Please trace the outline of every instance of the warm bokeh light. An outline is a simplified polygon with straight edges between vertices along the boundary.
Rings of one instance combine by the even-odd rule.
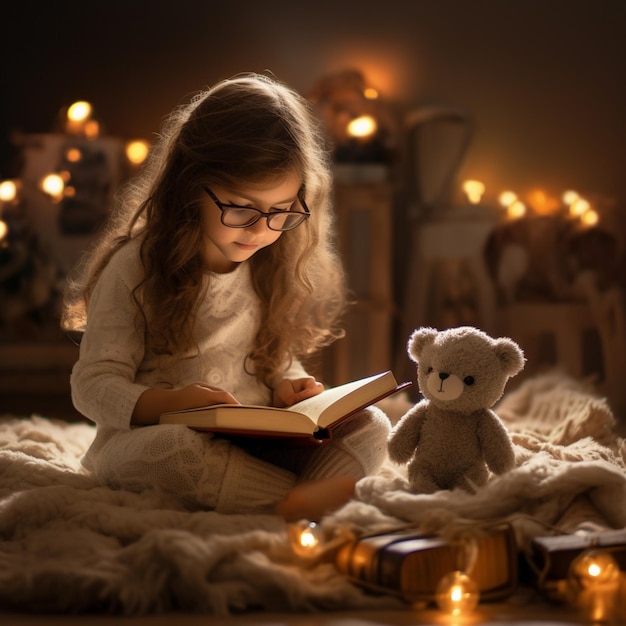
[[[66,124],[66,131],[71,134],[84,136],[90,139],[94,139],[98,137],[100,131],[98,122],[92,118],[93,109],[91,104],[86,101],[77,101],[68,107],[66,114],[67,119]]]
[[[348,124],[347,131],[350,136],[357,138],[364,138],[372,136],[376,131],[378,126],[376,121],[372,116],[364,115],[351,120]]]
[[[63,178],[58,174],[49,174],[40,181],[40,187],[43,191],[54,199],[58,199],[62,197],[64,191],[65,185]]]
[[[575,202],[580,196],[579,196],[578,192],[577,192],[573,190],[568,190],[563,193],[562,198],[563,202],[568,206]]]
[[[17,196],[17,186],[15,182],[11,180],[5,180],[0,183],[0,201],[5,202],[10,202],[14,200]]]
[[[526,205],[522,201],[517,200],[510,204],[507,208],[507,216],[511,219],[518,219],[526,215],[527,211]]]
[[[620,573],[620,569],[612,555],[607,551],[599,549],[591,549],[581,554],[572,562],[568,576],[568,583],[575,588],[587,588],[591,586],[596,586],[600,584],[613,584],[619,577]]]
[[[84,129],[84,133],[86,137],[90,139],[94,139],[98,137],[100,132],[100,128],[99,123],[95,120],[88,120],[85,124]]]
[[[597,225],[599,222],[599,215],[594,209],[590,209],[581,215],[581,222],[584,226],[591,227]]]
[[[321,546],[323,539],[322,531],[316,523],[303,520],[289,526],[289,535],[291,546],[294,552],[300,556],[307,557],[315,556],[319,547]]]
[[[72,122],[85,122],[91,115],[92,111],[92,107],[90,103],[86,101],[78,101],[69,106],[67,113],[67,118]]]
[[[473,204],[477,204],[480,202],[485,191],[485,186],[482,182],[475,180],[468,180],[463,183],[463,190],[467,197],[469,202]]]
[[[569,207],[569,212],[572,217],[581,217],[585,212],[589,211],[591,207],[589,202],[583,198],[579,196]]]
[[[549,215],[557,213],[561,207],[561,204],[558,198],[553,197],[549,195],[542,189],[536,189],[530,192],[528,199],[535,213],[539,215]]]
[[[135,165],[139,165],[147,158],[149,150],[149,143],[143,140],[137,140],[127,143],[125,149],[125,153],[128,160]]]
[[[73,147],[67,150],[65,154],[66,160],[73,163],[80,161],[82,157],[82,153],[80,149]]]
[[[373,100],[378,99],[379,95],[378,91],[374,88],[373,87],[369,87],[364,90],[363,94],[365,98],[369,100]]]
[[[480,594],[476,585],[472,579],[464,573],[459,571],[455,571],[446,576],[444,576],[437,586],[436,593],[436,601],[439,608],[443,611],[457,617],[471,613],[477,606],[480,598]]]
[[[500,193],[498,197],[498,201],[500,205],[506,208],[515,202],[518,198],[516,193],[512,191],[507,190]]]
[[[0,220],[0,242],[3,241],[6,236],[8,232],[8,227],[6,223],[2,220]]]

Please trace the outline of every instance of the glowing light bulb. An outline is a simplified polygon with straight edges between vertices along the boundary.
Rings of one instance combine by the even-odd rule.
[[[590,203],[582,197],[579,197],[569,205],[569,212],[572,217],[581,217],[584,213],[590,209]]]
[[[5,180],[0,183],[0,201],[5,202],[11,202],[16,198],[17,194],[17,186],[15,182],[11,180]]]
[[[570,603],[577,608],[593,623],[600,623],[607,622],[612,623],[618,609],[616,603],[620,587],[620,569],[612,555],[608,551],[593,549],[582,553],[573,560],[570,566],[567,579],[567,591]]]
[[[443,577],[436,587],[436,601],[438,606],[441,610],[454,616],[465,615],[472,612],[478,604],[480,598],[480,594],[476,585],[472,579],[466,574],[460,571],[455,571]]]
[[[510,204],[507,208],[507,216],[511,219],[518,219],[526,215],[527,211],[526,205],[522,201],[517,200]]]
[[[475,180],[468,180],[463,183],[463,189],[470,203],[475,204],[479,203],[485,191],[485,186],[482,182]]]
[[[86,121],[84,127],[84,133],[86,137],[90,139],[94,139],[99,136],[100,130],[99,122],[95,120],[89,119],[91,120]]]
[[[568,190],[563,193],[562,198],[563,202],[568,206],[569,206],[573,203],[580,197],[578,193],[579,192],[577,192],[573,190]]]
[[[595,226],[599,221],[599,215],[594,209],[590,209],[584,213],[581,217],[581,222],[584,226],[589,227]]]
[[[91,104],[86,101],[77,101],[68,107],[66,114],[66,131],[71,134],[78,135],[83,135],[92,138],[98,135],[98,125],[96,121],[91,119],[93,109]]]
[[[518,199],[517,195],[512,191],[503,191],[498,197],[498,201],[500,205],[506,208],[512,204]]]
[[[127,159],[132,163],[136,165],[141,164],[147,157],[149,150],[149,145],[146,141],[140,140],[137,140],[130,142],[126,145],[125,152]]]
[[[578,589],[602,586],[608,585],[612,586],[618,581],[620,570],[615,560],[609,552],[601,550],[589,550],[580,555],[572,562],[568,576],[568,582],[570,586]]]
[[[90,103],[86,101],[78,101],[69,106],[67,113],[67,118],[72,122],[83,122],[87,120],[91,115],[92,111],[92,107]]]
[[[316,523],[302,520],[301,521],[290,525],[288,533],[292,549],[297,555],[305,557],[311,557],[316,555],[323,542],[323,533]]]
[[[556,214],[560,208],[561,205],[558,199],[549,195],[548,193],[541,189],[535,189],[529,193],[529,201],[532,206],[535,213],[539,215],[547,215]]]
[[[82,151],[78,148],[71,147],[66,151],[65,156],[66,160],[73,163],[79,162],[82,158]]]
[[[62,197],[65,185],[63,178],[57,174],[50,174],[41,179],[40,186],[43,191],[54,199],[59,199]]]
[[[358,138],[363,138],[368,137],[374,134],[378,127],[376,120],[372,116],[364,115],[350,121],[347,126],[347,131],[350,136]]]

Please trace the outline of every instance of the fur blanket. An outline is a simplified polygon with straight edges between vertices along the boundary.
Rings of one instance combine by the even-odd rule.
[[[142,614],[179,610],[220,615],[250,609],[302,612],[401,607],[400,601],[390,596],[368,594],[337,573],[331,557],[305,561],[290,550],[287,525],[274,516],[226,516],[211,512],[189,512],[174,500],[158,492],[133,493],[101,487],[82,467],[79,460],[94,436],[93,425],[53,421],[36,415],[22,418],[6,416],[0,420],[0,605],[3,609],[56,612],[106,612]],[[423,528],[441,528],[458,520],[511,519],[521,543],[536,535],[626,527],[626,444],[616,433],[614,417],[607,403],[582,385],[556,373],[533,379],[506,395],[497,410],[512,434],[518,459],[514,470],[493,479],[474,495],[459,491],[422,495],[408,494],[403,468],[389,464],[379,474],[359,481],[357,497],[320,524],[328,536],[357,535],[410,523]],[[402,399],[384,406],[393,420],[406,409]]]

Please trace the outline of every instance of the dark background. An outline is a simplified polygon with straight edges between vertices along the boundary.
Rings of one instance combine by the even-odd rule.
[[[626,135],[626,3],[622,0],[469,0],[263,1],[222,0],[216,1],[73,0],[47,3],[15,2],[3,7],[1,151],[0,178],[16,174],[10,136],[15,132],[52,132],[60,109],[79,99],[90,100],[106,133],[126,138],[153,138],[167,112],[202,87],[241,71],[270,71],[304,93],[323,76],[348,68],[358,68],[400,115],[422,105],[443,104],[468,109],[478,127],[462,173],[485,181],[490,189],[511,187],[521,191],[540,186],[556,194],[569,187],[582,193],[625,197],[624,154]]]

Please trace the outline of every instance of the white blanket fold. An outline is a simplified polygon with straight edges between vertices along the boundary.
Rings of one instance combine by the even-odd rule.
[[[272,515],[221,515],[214,512],[190,512],[172,498],[157,492],[132,493],[99,486],[79,463],[96,431],[87,423],[72,424],[38,417],[0,418],[0,606],[6,610],[140,614],[180,610],[218,615],[253,609],[300,612],[401,607],[400,601],[391,596],[367,594],[340,575],[329,557],[310,562],[295,556],[289,547],[286,524]],[[511,519],[520,541],[554,532],[626,527],[626,445],[615,433],[615,420],[605,401],[595,396],[586,386],[555,373],[531,380],[506,396],[497,411],[511,431],[516,449],[517,466],[505,475],[494,478],[474,495],[457,490],[424,495],[407,492],[404,468],[388,464],[379,475],[360,480],[356,499],[322,521],[329,536],[350,533],[357,535],[411,523],[424,529],[444,527],[458,520]]]

